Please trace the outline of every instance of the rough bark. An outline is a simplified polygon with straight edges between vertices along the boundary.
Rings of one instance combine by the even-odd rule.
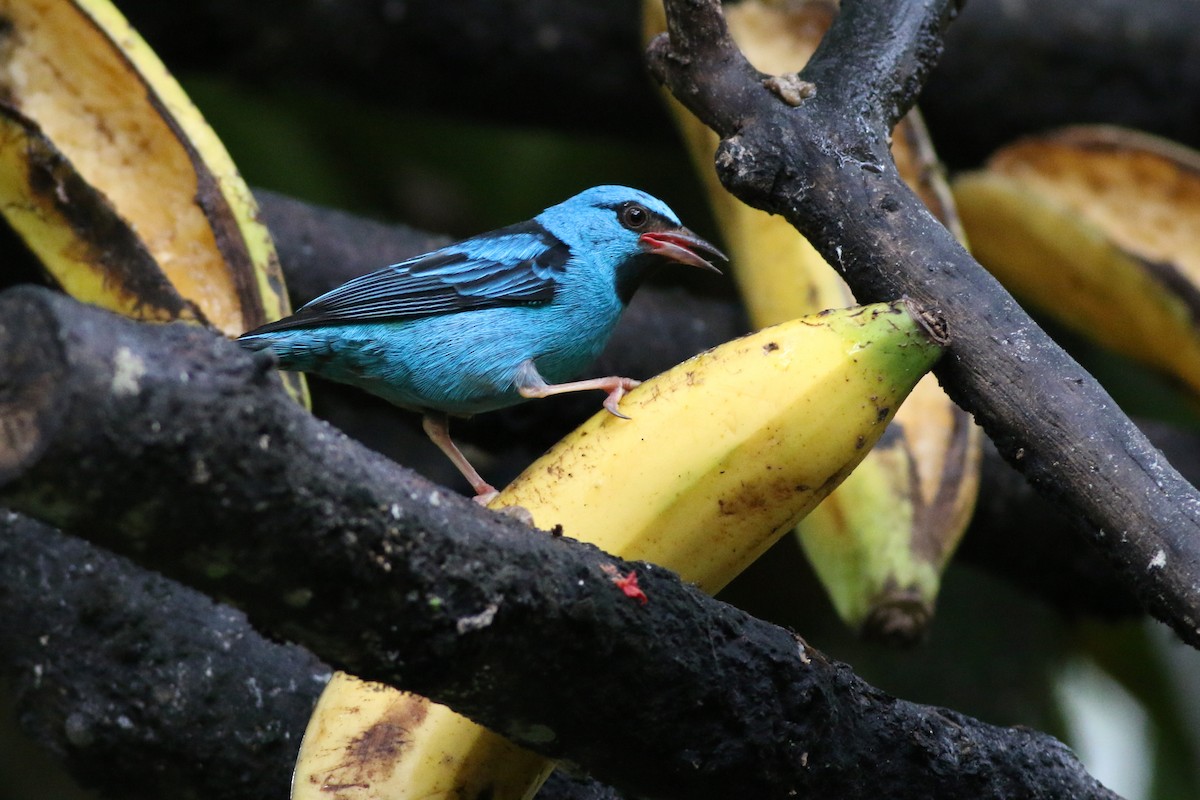
[[[242,613],[124,560],[18,514],[0,510],[0,670],[13,678],[22,727],[57,756],[80,783],[120,798],[286,798],[292,766],[308,717],[331,669],[301,648],[269,642],[251,628]]]
[[[613,786],[652,797],[788,797],[798,792],[847,797],[1110,797],[1061,744],[1035,731],[991,727],[954,712],[899,701],[871,687],[791,634],[702,595],[664,570],[621,562],[587,545],[539,533],[441,490],[332,431],[297,408],[267,378],[271,363],[195,326],[135,324],[43,290],[17,288],[0,297],[0,385],[5,385],[0,443],[0,502],[43,518],[243,607],[257,626],[306,645],[332,664],[427,695],[546,755],[576,762]],[[635,603],[615,586],[603,568],[636,569],[649,604]]]
[[[866,302],[906,295],[945,314],[952,344],[935,371],[952,398],[973,413],[1000,451],[1036,488],[1084,524],[1146,608],[1192,646],[1200,646],[1200,495],[1142,435],[1097,382],[1030,319],[1011,297],[927,211],[898,175],[888,149],[888,131],[911,106],[941,49],[943,32],[958,8],[951,0],[848,0],[798,80],[813,84],[816,93],[797,108],[775,93],[730,40],[718,3],[668,1],[669,32],[650,45],[652,68],[676,96],[723,138],[715,162],[723,184],[748,204],[785,216],[847,280],[859,300]]]
[[[258,800],[287,797],[295,758],[312,708],[332,668],[298,646],[272,643],[252,628],[243,613],[93,545],[19,514],[0,510],[0,673],[12,678],[22,728],[50,751],[81,785],[114,799],[204,798],[208,800]],[[538,800],[613,800],[615,790],[559,772],[539,791]]]

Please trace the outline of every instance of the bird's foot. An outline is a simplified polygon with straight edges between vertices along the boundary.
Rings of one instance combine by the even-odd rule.
[[[616,417],[630,419],[618,410],[619,401],[627,392],[641,384],[639,380],[618,376],[610,376],[556,384],[548,384],[537,371],[532,359],[523,362],[514,380],[515,385],[520,395],[526,398],[540,398],[563,393],[591,390],[601,390],[609,393],[602,406]]]
[[[499,495],[499,491],[489,484],[483,483],[482,485],[474,487],[477,493],[473,499],[477,503],[482,506],[486,507]]]
[[[618,377],[612,378],[613,384],[610,389],[609,393],[602,406],[613,415],[622,419],[629,419],[631,418],[621,412],[618,407],[621,399],[627,392],[640,385],[640,381],[628,378]]]
[[[495,488],[484,480],[469,462],[449,436],[447,416],[443,413],[429,411],[423,415],[423,428],[430,439],[451,461],[470,484],[476,493],[475,502],[485,506],[499,494]]]

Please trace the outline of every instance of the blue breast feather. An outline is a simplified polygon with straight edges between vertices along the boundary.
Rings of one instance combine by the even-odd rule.
[[[355,385],[401,407],[419,410],[436,409],[464,417],[516,404],[523,401],[512,382],[522,362],[532,358],[546,381],[553,383],[573,378],[597,357],[620,313],[606,313],[601,303],[580,314],[563,314],[561,309],[534,306],[486,309],[391,322],[358,323],[289,330],[270,335],[269,346],[279,358],[281,368],[311,372],[336,381]]]

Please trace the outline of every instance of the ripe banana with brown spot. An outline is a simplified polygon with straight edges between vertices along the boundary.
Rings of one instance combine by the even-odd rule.
[[[1014,142],[993,154],[983,170],[958,176],[952,187],[976,257],[1019,298],[1110,349],[1159,369],[1189,389],[1194,397],[1200,393],[1200,154],[1183,146],[1131,130],[1102,126],[1071,127]]]
[[[623,398],[621,408],[629,420],[601,411],[561,441],[500,493],[491,508],[523,507],[539,527],[591,543],[622,558],[651,561],[674,570],[710,593],[719,590],[809,511],[858,463],[886,428],[897,406],[940,355],[940,348],[902,302],[837,310],[795,319],[709,350],[643,383]],[[427,700],[372,684],[338,678],[325,690],[306,734],[293,783],[293,800],[394,800],[471,797],[510,800],[531,797],[552,766]],[[388,756],[361,766],[362,743],[391,730]],[[413,721],[403,726],[379,727],[383,719]]]
[[[0,0],[0,211],[63,290],[80,299],[136,318],[158,321],[182,319],[207,323],[232,336],[290,312],[287,297],[270,234],[257,218],[257,206],[223,146],[158,58],[108,0]],[[308,402],[302,377],[294,374],[282,377],[297,400]]]
[[[842,619],[865,635],[901,644],[920,640],[932,615],[943,569],[969,522],[978,489],[982,437],[968,414],[952,404],[931,375],[925,377],[899,411],[891,431],[842,485],[798,526],[797,536]],[[664,95],[706,187],[752,323],[761,327],[826,308],[854,303],[849,287],[787,220],[746,206],[723,189],[713,166],[718,137],[669,95]],[[724,8],[729,31],[752,64],[765,73],[782,76],[801,70],[837,12],[832,2],[745,2]],[[893,130],[893,155],[901,175],[937,217],[962,238],[951,197],[918,111],[912,111]],[[661,3],[651,0],[644,5],[647,40],[666,28]]]

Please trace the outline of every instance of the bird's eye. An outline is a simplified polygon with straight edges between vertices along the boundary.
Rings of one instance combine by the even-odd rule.
[[[622,208],[621,213],[621,221],[624,226],[632,230],[636,230],[645,226],[649,221],[649,214],[647,210],[640,205],[633,203],[629,203]]]

